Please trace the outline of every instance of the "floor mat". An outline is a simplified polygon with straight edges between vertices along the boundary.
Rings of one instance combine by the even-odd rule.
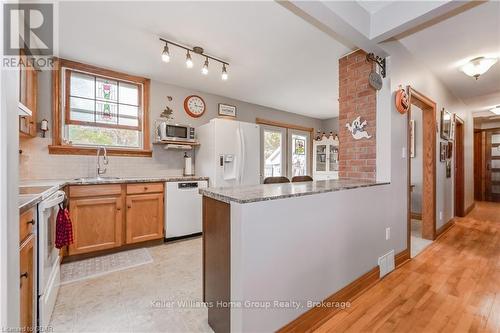
[[[73,262],[65,263],[61,265],[61,284],[65,284],[104,275],[113,272],[127,269],[154,262],[147,248],[140,249],[137,249],[115,253]]]

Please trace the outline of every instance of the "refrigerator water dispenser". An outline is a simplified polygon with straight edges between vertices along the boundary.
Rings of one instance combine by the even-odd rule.
[[[220,159],[222,163],[221,164],[221,165],[223,169],[223,179],[226,180],[236,179],[236,167],[235,158],[234,154],[224,154],[226,155],[221,155]]]

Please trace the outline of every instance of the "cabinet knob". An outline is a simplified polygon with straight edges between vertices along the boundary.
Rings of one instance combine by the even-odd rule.
[[[129,205],[126,207],[130,209],[132,207]]]
[[[28,272],[24,272],[24,273],[20,275],[21,280],[22,278],[26,278],[27,279],[29,275]]]
[[[26,222],[27,224],[31,224],[34,225],[35,223],[34,219],[30,219],[32,220]]]
[[[147,191],[148,189],[147,185],[146,187],[145,185],[144,190]]]
[[[119,207],[118,206],[117,211],[121,211],[121,208]]]

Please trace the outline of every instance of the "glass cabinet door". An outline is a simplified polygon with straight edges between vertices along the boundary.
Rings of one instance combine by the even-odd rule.
[[[316,171],[326,171],[327,161],[327,146],[325,145],[317,145],[316,148]]]
[[[329,145],[329,171],[338,171],[338,151],[337,147],[333,145]]]

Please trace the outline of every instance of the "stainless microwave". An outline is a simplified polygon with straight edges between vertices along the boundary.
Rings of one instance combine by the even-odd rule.
[[[173,141],[195,141],[195,128],[188,125],[173,124],[169,124],[165,122],[160,122],[157,127],[159,139],[162,141],[172,140]]]

